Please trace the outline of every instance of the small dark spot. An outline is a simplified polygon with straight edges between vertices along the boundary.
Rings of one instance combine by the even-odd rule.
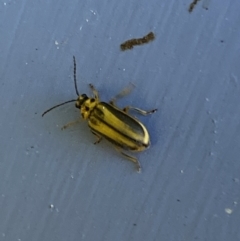
[[[154,109],[148,112],[149,113],[151,114],[154,113],[159,109]]]
[[[89,107],[86,106],[85,109],[87,111],[89,111]]]
[[[180,199],[177,199],[178,202],[180,202]]]
[[[35,116],[37,113],[38,112],[35,112]]]
[[[136,222],[135,224],[134,222],[133,226],[137,226]]]
[[[37,51],[38,49],[39,48],[34,49]]]
[[[220,40],[221,43],[224,43],[224,40]]]
[[[233,178],[233,181],[237,183],[239,182],[239,179],[237,178]]]
[[[91,103],[95,102],[95,100],[96,99],[92,98],[90,100]]]
[[[34,147],[35,146],[31,146],[32,150]]]

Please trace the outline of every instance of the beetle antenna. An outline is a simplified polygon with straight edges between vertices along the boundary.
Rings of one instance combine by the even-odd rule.
[[[47,113],[56,108],[65,104],[76,101],[76,99],[72,100],[70,100],[62,103],[54,106],[47,110],[42,114],[42,117]]]
[[[75,56],[73,56],[74,68],[74,78],[75,90],[78,97],[79,95],[79,93],[77,87],[76,73],[76,63]]]

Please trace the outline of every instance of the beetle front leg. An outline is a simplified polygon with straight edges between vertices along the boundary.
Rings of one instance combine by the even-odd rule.
[[[102,138],[101,136],[96,133],[92,131],[91,132],[97,137],[97,141],[94,142],[94,144],[97,144],[101,142]]]
[[[65,125],[61,128],[63,130],[78,123],[81,121],[79,120],[71,122],[70,122]]]
[[[123,111],[127,113],[129,110],[133,110],[141,114],[146,116],[147,115],[155,113],[157,110],[158,109],[152,109],[154,110],[147,111],[137,108],[130,106],[126,106],[128,107],[123,108]]]
[[[90,89],[93,91],[94,97],[94,98],[98,100],[99,98],[99,93],[98,92],[92,84],[89,84]]]
[[[137,158],[134,157],[127,154],[123,152],[121,148],[117,146],[115,146],[116,150],[122,155],[129,160],[133,162],[137,165],[138,172],[141,173],[141,165],[139,161],[138,162]]]

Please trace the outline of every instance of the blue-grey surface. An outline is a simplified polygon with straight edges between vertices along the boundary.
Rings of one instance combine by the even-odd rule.
[[[197,4],[191,14],[187,11],[191,0],[178,1],[140,0],[103,1],[95,0],[88,1],[64,0],[40,1],[25,0],[19,1],[6,0],[0,2],[0,126],[1,133],[0,146],[0,240],[14,241],[117,240],[159,240],[176,241],[180,240],[233,241],[240,240],[240,159],[240,4],[239,0],[227,1],[206,0]],[[89,94],[88,83],[93,83],[100,92],[103,100],[107,101],[130,83],[137,86],[131,94],[118,103],[122,107],[128,104],[148,109],[158,108],[158,113],[148,117],[139,117],[148,128],[152,138],[152,146],[147,151],[137,155],[143,167],[142,175],[137,173],[134,165],[120,156],[105,142],[93,146],[95,139],[87,128],[87,123],[83,122],[61,132],[63,125],[80,117],[73,104],[58,108],[42,118],[42,112],[54,105],[76,97],[73,82],[73,55],[76,55],[79,92]],[[157,36],[154,42],[121,53],[119,45],[127,39],[143,36],[151,31]]]

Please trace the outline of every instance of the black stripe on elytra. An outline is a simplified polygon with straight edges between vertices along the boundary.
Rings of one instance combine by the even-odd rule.
[[[122,148],[123,149],[127,150],[131,150],[133,151],[138,149],[135,148],[129,148],[128,146],[124,145],[123,145],[120,143],[116,141],[101,133],[95,130],[91,132],[95,133],[94,132],[101,136],[113,144]],[[145,145],[144,145],[144,146],[148,147]]]
[[[115,107],[104,102],[101,102],[98,104],[104,107],[111,113],[116,116],[117,119],[121,120],[121,121],[126,123],[130,126],[134,126],[133,130],[139,134],[144,134],[143,128],[142,127],[137,120],[130,116],[126,113],[119,109],[118,109]],[[95,109],[97,113],[100,117],[104,118],[104,114],[101,109],[100,110],[97,106]]]
[[[94,107],[94,112],[96,112],[96,115],[93,116],[99,121],[103,123],[107,126],[109,127],[119,134],[132,141],[135,143],[140,144],[143,146],[147,147],[148,145],[145,144],[136,140],[125,134],[121,132],[112,125],[111,125],[105,121],[104,120],[104,114],[101,110],[96,107],[95,109]],[[104,137],[110,141],[110,140],[116,144],[116,142],[108,137],[104,135]],[[109,107],[105,105],[103,105],[106,107]],[[102,135],[104,134],[98,133]],[[142,131],[142,128],[141,129]]]

